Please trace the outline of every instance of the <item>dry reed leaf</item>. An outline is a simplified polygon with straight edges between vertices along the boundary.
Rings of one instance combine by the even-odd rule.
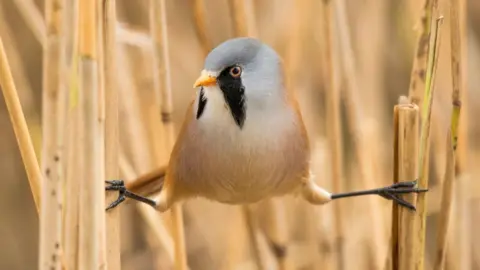
[[[432,105],[435,87],[435,79],[438,56],[439,55],[441,27],[443,20],[443,16],[435,19],[433,35],[431,35],[428,56],[428,62],[426,72],[425,96],[422,111],[422,125],[420,146],[419,159],[419,179],[418,184],[419,188],[428,188],[428,167],[430,143],[430,130],[431,108]],[[417,198],[417,213],[415,217],[416,221],[415,227],[417,231],[413,246],[413,255],[416,256],[415,261],[415,269],[423,269],[425,262],[425,248],[426,226],[426,193],[420,193]],[[436,11],[436,7],[434,5],[434,11]]]

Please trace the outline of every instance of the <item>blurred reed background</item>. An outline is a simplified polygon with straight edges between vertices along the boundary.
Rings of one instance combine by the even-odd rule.
[[[109,269],[153,269],[174,269],[174,241],[183,236],[175,230],[169,213],[160,215],[147,206],[136,203],[123,204],[118,213],[107,213],[107,231],[104,226],[102,180],[119,177],[127,181],[165,164],[186,108],[194,93],[192,85],[202,68],[204,58],[210,49],[228,38],[246,35],[258,37],[276,49],[285,60],[289,82],[298,95],[313,147],[312,161],[317,181],[331,191],[349,191],[383,186],[417,177],[421,119],[420,110],[400,96],[408,96],[416,102],[424,96],[425,73],[411,72],[416,58],[426,67],[427,55],[416,52],[423,19],[424,1],[346,0],[319,1],[163,0],[112,1],[76,0],[0,0],[0,33],[36,155],[42,162],[42,173],[50,165],[49,190],[41,193],[44,224],[40,246],[40,222],[4,97],[0,96],[0,169],[2,173],[0,184],[0,269],[39,269],[39,256],[50,260],[41,269],[94,269],[108,261]],[[392,211],[391,202],[375,196],[346,199],[323,206],[312,206],[298,199],[287,197],[243,208],[196,199],[182,204],[183,215],[184,235],[189,269],[368,269],[415,269],[404,265],[397,268],[398,261],[409,257],[408,243],[409,213]],[[443,15],[431,117],[430,142],[427,175],[430,190],[426,197],[426,233],[424,269],[480,269],[480,165],[480,123],[474,119],[480,111],[480,0],[439,0],[432,18]],[[449,139],[452,109],[452,85],[459,85],[462,103],[456,159]],[[459,49],[460,68],[459,81],[452,83],[451,47]],[[452,24],[451,4],[459,6],[459,25]],[[422,231],[418,227],[410,232],[420,240]],[[445,210],[450,204],[452,211],[448,220]],[[106,195],[108,204],[116,195]],[[60,240],[60,251],[52,248]],[[8,72],[3,64],[1,74]]]

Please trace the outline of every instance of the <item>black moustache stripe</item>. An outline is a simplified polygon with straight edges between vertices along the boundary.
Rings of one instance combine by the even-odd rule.
[[[222,90],[225,99],[230,110],[230,112],[237,125],[241,128],[243,127],[246,117],[245,98],[243,85],[239,90],[235,89],[235,90],[230,89],[228,90]]]
[[[232,77],[229,72],[230,68],[226,68],[217,78],[217,82],[219,86],[222,91],[224,98],[229,108],[231,114],[235,122],[240,129],[243,127],[246,117],[245,91],[245,89],[242,83],[241,78]]]
[[[207,101],[207,99],[204,94],[204,89],[205,88],[201,87],[199,95],[198,106],[197,112],[196,114],[196,118],[199,119],[202,115],[204,111]]]

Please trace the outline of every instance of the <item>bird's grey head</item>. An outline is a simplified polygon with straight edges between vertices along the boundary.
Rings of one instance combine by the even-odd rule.
[[[206,91],[220,91],[222,94],[237,125],[241,128],[250,112],[260,111],[265,110],[272,106],[276,106],[283,99],[284,95],[283,77],[280,57],[271,47],[254,38],[243,37],[228,40],[222,43],[212,50],[205,59],[204,68],[200,76],[195,83],[193,87],[201,87],[199,94],[198,101],[197,118],[201,117],[202,113],[206,106],[209,106]]]

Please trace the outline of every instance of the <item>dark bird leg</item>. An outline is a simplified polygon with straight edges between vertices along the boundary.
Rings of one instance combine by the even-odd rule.
[[[107,180],[106,183],[109,184],[105,189],[107,191],[118,191],[119,195],[117,199],[109,205],[106,209],[107,210],[114,208],[124,201],[127,197],[128,198],[145,203],[153,207],[157,206],[155,201],[128,191],[126,188],[123,180]]]
[[[348,197],[360,196],[365,195],[377,195],[381,196],[386,199],[392,200],[400,205],[408,208],[415,211],[416,207],[397,196],[400,194],[415,193],[419,193],[428,191],[428,189],[420,189],[415,187],[417,181],[412,181],[410,182],[400,182],[386,187],[368,190],[344,193],[332,194],[331,198],[332,200],[337,199]]]

